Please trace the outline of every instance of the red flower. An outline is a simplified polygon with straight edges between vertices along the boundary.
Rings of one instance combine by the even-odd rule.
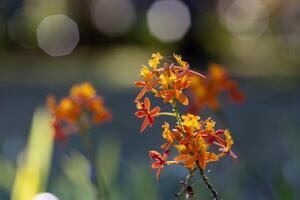
[[[163,170],[164,165],[166,165],[168,156],[170,151],[171,150],[166,150],[162,156],[159,152],[158,152],[154,150],[150,151],[149,150],[149,155],[151,159],[155,160],[154,164],[153,162],[152,164],[152,168],[154,169],[158,169],[157,173],[156,174],[156,178],[158,181],[162,168]]]
[[[145,97],[143,104],[142,102],[137,102],[137,108],[140,110],[135,113],[136,117],[141,118],[145,117],[145,118],[142,125],[140,129],[140,132],[143,132],[147,126],[148,124],[151,128],[154,122],[154,117],[155,117],[159,114],[160,110],[160,107],[158,106],[151,110],[150,111],[151,104],[149,98]]]

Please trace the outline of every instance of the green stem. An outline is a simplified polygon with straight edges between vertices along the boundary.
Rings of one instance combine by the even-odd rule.
[[[161,112],[157,115],[160,116],[167,116],[176,117],[175,113],[165,112]]]
[[[211,193],[214,199],[214,200],[218,200],[220,199],[217,192],[209,181],[207,176],[205,175],[204,171],[200,166],[198,162],[197,161],[197,165],[200,172],[200,174],[205,184]]]
[[[95,181],[93,181],[91,182],[95,185],[97,192],[97,200],[99,200],[103,199],[101,193],[101,185],[102,184],[103,189],[106,197],[108,198],[106,199],[110,199],[108,188],[103,178],[102,173],[98,170],[96,161],[95,154],[92,147],[92,144],[89,137],[88,136],[87,132],[81,132],[80,134],[82,137],[84,146],[86,150],[87,155],[91,165],[91,167],[95,169],[96,176]],[[100,181],[101,183],[100,185]]]
[[[181,121],[180,115],[177,109],[177,107],[176,100],[173,100],[172,103],[173,108],[175,116],[180,127],[183,133],[184,133],[184,129],[182,123],[182,119]]]

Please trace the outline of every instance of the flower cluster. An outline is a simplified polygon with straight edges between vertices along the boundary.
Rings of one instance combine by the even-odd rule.
[[[156,175],[158,179],[161,169],[166,165],[179,164],[191,171],[198,167],[205,169],[208,163],[213,161],[217,161],[226,154],[230,154],[235,160],[237,157],[231,150],[233,143],[233,141],[229,130],[215,130],[215,121],[209,118],[205,120],[200,120],[200,117],[189,113],[186,115],[181,115],[181,121],[172,129],[170,129],[170,124],[166,122],[162,125],[163,130],[162,135],[166,142],[160,146],[164,152],[163,156],[157,151],[151,151],[150,157],[155,160],[159,160],[159,163],[155,162],[152,166],[154,168],[159,168]],[[171,147],[173,147],[178,155],[173,160],[167,161],[167,160]],[[218,148],[218,152],[213,152],[214,146]]]
[[[171,102],[175,99],[179,101],[182,105],[188,105],[188,98],[183,94],[183,90],[189,87],[191,83],[191,77],[197,76],[202,78],[202,75],[194,71],[189,69],[189,64],[183,60],[180,56],[174,54],[174,57],[179,65],[165,63],[162,67],[159,67],[160,61],[164,58],[158,53],[152,55],[152,57],[149,61],[149,66],[143,65],[140,71],[140,75],[143,80],[141,81],[137,81],[134,83],[137,87],[141,87],[142,89],[134,101],[137,102],[148,92],[154,93],[156,97],[160,97],[163,98],[164,102]]]
[[[52,124],[54,131],[54,136],[55,140],[65,141],[67,137],[71,134],[78,132],[83,134],[89,129],[92,124],[98,124],[106,120],[111,120],[111,114],[105,106],[102,97],[98,96],[93,86],[89,82],[85,82],[79,85],[75,85],[72,87],[68,96],[63,98],[58,102],[56,100],[54,96],[50,95],[47,99],[47,104],[54,118]]]
[[[244,100],[244,96],[240,90],[239,92],[238,86],[236,82],[230,79],[227,73],[224,68],[217,64],[210,64],[208,67],[208,72],[205,79],[197,77],[194,77],[189,88],[189,92],[191,95],[193,100],[190,106],[190,110],[194,113],[197,113],[205,107],[208,107],[216,112],[220,108],[220,104],[218,98],[222,92],[228,92],[232,101],[237,102],[241,102]]]
[[[189,106],[189,100],[184,91],[191,89],[194,79],[205,79],[204,76],[190,69],[188,63],[179,56],[174,54],[174,62],[168,62],[161,64],[163,58],[159,53],[155,53],[149,61],[149,66],[143,65],[139,75],[144,80],[135,82],[135,86],[143,88],[135,100],[138,111],[134,114],[139,118],[145,118],[140,130],[142,133],[149,124],[150,128],[154,122],[154,118],[160,116],[167,116],[174,117],[177,122],[173,127],[166,121],[162,126],[162,136],[165,141],[161,146],[163,153],[153,150],[149,152],[149,156],[155,161],[151,167],[157,169],[156,178],[158,179],[163,168],[167,165],[182,165],[190,172],[196,169],[204,170],[209,162],[217,161],[228,153],[234,158],[238,158],[231,150],[233,141],[229,130],[215,130],[215,122],[210,118],[203,120],[197,115],[189,113],[180,115],[177,106],[178,101],[182,105]],[[147,92],[153,93],[155,97],[163,99],[164,103],[170,104],[172,108],[170,112],[161,112],[159,105],[152,109],[151,108],[150,98],[146,97],[141,100]],[[173,159],[169,159],[169,155],[173,149],[177,154]]]

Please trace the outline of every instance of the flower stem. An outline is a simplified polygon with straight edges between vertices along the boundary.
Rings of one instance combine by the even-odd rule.
[[[175,116],[180,127],[183,133],[184,133],[184,129],[182,123],[179,112],[178,113],[177,106],[175,98],[172,102],[172,104]]]
[[[194,174],[197,169],[198,168],[193,168],[195,169],[189,170],[189,174],[187,175],[185,181],[183,181],[185,182],[181,181],[182,187],[180,191],[181,192],[179,192],[174,195],[178,198],[184,195],[185,195],[186,192],[191,192],[192,196],[193,195],[193,191],[192,187],[190,183],[191,180],[194,175]],[[188,191],[188,188],[190,188],[190,191]]]
[[[165,112],[161,112],[157,115],[160,116],[167,116],[176,117],[176,114],[175,113]]]
[[[217,192],[209,181],[207,176],[205,175],[204,171],[200,166],[198,162],[197,161],[197,165],[200,172],[200,174],[205,184],[211,193],[212,197],[213,195],[214,200],[218,200],[220,199]]]
[[[92,171],[95,170],[95,172],[96,178],[92,177],[92,182],[96,188],[97,192],[97,200],[99,200],[103,199],[103,195],[101,193],[101,185],[102,185],[103,190],[104,194],[107,198],[108,199],[110,199],[108,189],[103,177],[102,173],[97,168],[95,154],[93,150],[91,141],[87,132],[81,132],[80,134],[82,137],[84,145],[87,155],[88,159],[89,159],[92,170]],[[101,182],[101,184],[99,183]]]

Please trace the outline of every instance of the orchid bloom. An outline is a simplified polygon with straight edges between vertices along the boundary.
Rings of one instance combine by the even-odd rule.
[[[189,92],[192,97],[192,102],[190,105],[190,110],[197,113],[205,107],[209,107],[211,109],[215,111],[219,110],[220,108],[219,98],[221,93],[226,92],[229,94],[231,101],[239,103],[244,101],[244,97],[243,93],[239,89],[237,84],[235,81],[231,80],[224,68],[219,65],[215,64],[211,64],[208,68],[208,72],[205,79],[195,76],[192,78],[191,85],[189,88]]]
[[[156,175],[156,179],[159,180],[159,177],[162,170],[165,164],[166,166],[167,162],[167,159],[170,151],[168,150],[165,151],[163,155],[162,155],[158,152],[154,150],[150,151],[149,150],[149,155],[151,159],[155,160],[154,164],[153,162],[152,164],[152,168],[154,169],[158,169]]]
[[[147,66],[143,66],[140,73],[144,80],[142,81],[137,81],[133,84],[138,87],[142,87],[142,89],[138,95],[135,100],[135,102],[139,101],[145,94],[147,92],[151,91],[155,86],[158,82],[158,80],[153,80],[154,76],[155,76],[153,72],[149,71],[148,67]]]
[[[47,104],[49,108],[54,119],[53,120],[52,126],[54,130],[54,140],[65,141],[67,136],[75,132],[82,132],[84,131],[93,124],[97,124],[111,119],[111,114],[109,110],[105,107],[102,97],[97,95],[95,88],[88,82],[84,82],[84,83],[73,86],[70,90],[69,96],[63,98],[57,103],[54,96],[48,96],[47,100]]]
[[[151,128],[154,122],[154,117],[155,117],[159,114],[160,110],[160,107],[158,106],[151,110],[150,111],[151,104],[150,100],[146,96],[143,103],[141,102],[137,102],[137,105],[138,111],[135,113],[136,117],[141,118],[145,117],[145,118],[140,129],[141,134],[149,124]]]
[[[232,151],[233,140],[229,131],[221,129],[215,130],[216,123],[210,118],[202,120],[199,115],[188,113],[181,115],[178,109],[177,102],[186,107],[190,102],[188,96],[185,95],[185,91],[193,91],[192,95],[204,100],[204,104],[214,107],[218,106],[217,96],[226,86],[232,96],[237,97],[239,96],[236,90],[236,85],[229,81],[225,75],[218,69],[214,68],[209,75],[209,80],[206,80],[204,76],[190,69],[190,66],[180,55],[172,54],[176,62],[166,63],[160,64],[163,57],[158,53],[152,55],[147,66],[143,65],[140,74],[143,80],[135,82],[135,85],[142,88],[135,100],[136,106],[138,110],[135,114],[137,118],[145,118],[140,129],[141,134],[147,126],[153,127],[154,122],[154,118],[158,116],[174,117],[176,123],[173,127],[166,121],[162,126],[162,137],[164,141],[160,147],[164,153],[160,155],[159,151],[153,150],[149,152],[149,157],[155,161],[152,164],[152,168],[157,169],[156,178],[158,180],[162,170],[167,165],[179,165],[184,167],[189,171],[188,179],[192,177],[194,172],[198,169],[206,185],[211,190],[214,197],[218,194],[214,191],[204,175],[204,171],[209,163],[218,161],[227,154],[236,159],[237,157]],[[163,102],[171,106],[170,112],[161,112],[159,105],[151,110],[151,103],[148,97],[145,97],[147,91],[155,97],[161,98]],[[170,153],[171,148],[175,149],[177,154],[172,160],[167,160]],[[179,197],[186,192],[186,187],[179,193]],[[189,179],[185,185],[189,186]],[[195,84],[194,79],[200,83]],[[198,107],[201,102],[196,102]],[[221,84],[226,83],[225,87]],[[144,101],[140,101],[143,97]]]

